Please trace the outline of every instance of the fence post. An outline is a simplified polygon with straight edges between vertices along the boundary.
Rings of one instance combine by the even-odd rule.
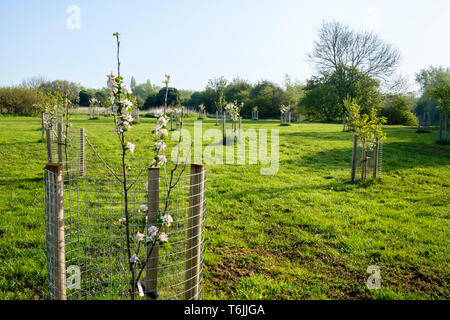
[[[238,131],[239,129],[238,134],[238,140],[240,143],[241,135],[241,120],[242,120],[241,116],[239,116],[239,120]]]
[[[357,149],[357,143],[358,139],[357,134],[354,134],[353,144],[352,155],[352,160],[351,177],[351,178],[352,183],[355,179],[356,171],[356,167]]]
[[[378,161],[379,153],[378,155],[379,147],[379,138],[376,138],[376,141],[373,154],[374,160],[373,174],[373,178],[375,179],[377,178],[378,168]]]
[[[226,125],[226,113],[224,110],[222,113],[222,122],[223,138],[223,144],[227,143],[226,142],[226,133],[225,129]]]
[[[146,254],[148,258],[146,265],[146,270],[144,283],[146,296],[147,300],[157,300],[158,262],[159,246],[158,242],[154,247],[150,242],[147,245],[147,249]],[[151,167],[148,171],[148,201],[147,205],[148,209],[147,214],[146,232],[149,227],[156,224],[157,221],[156,216],[159,211],[159,168]]]
[[[63,186],[62,165],[59,163],[48,163],[46,166],[47,173],[48,207],[48,216],[50,236],[48,237],[49,245],[48,243],[51,265],[48,267],[54,272],[50,272],[49,279],[50,294],[52,299],[62,300],[66,300],[66,280],[65,257],[64,223],[64,207]]]
[[[63,127],[62,129],[63,123],[62,116],[60,120],[57,124],[57,135],[58,159],[58,163],[62,163],[63,159],[62,147],[63,143],[62,134]]]
[[[86,162],[85,143],[85,130],[84,128],[80,128],[80,176],[84,176],[86,171]]]
[[[49,128],[47,128],[46,131],[46,140],[47,146],[48,162],[51,163],[53,162],[52,151],[52,139],[51,132]]]
[[[187,238],[186,259],[185,286],[185,300],[195,299],[199,299],[200,283],[201,261],[201,242],[202,232],[203,210],[204,174],[204,164],[192,163],[191,166],[190,189]]]
[[[41,135],[43,140],[45,139],[45,135],[44,120],[44,114],[45,113],[41,112]]]

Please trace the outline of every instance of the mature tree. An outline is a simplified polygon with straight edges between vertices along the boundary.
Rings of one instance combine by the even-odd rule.
[[[144,104],[148,97],[152,95],[156,95],[161,88],[161,87],[152,84],[150,80],[147,80],[145,83],[137,85],[133,90],[133,94],[136,98],[138,107],[143,109],[144,105]]]
[[[79,93],[82,88],[79,84],[65,80],[54,80],[54,81],[42,83],[39,88],[45,92],[51,91],[52,92],[58,92],[64,97],[70,100],[73,104],[77,104],[79,97]]]
[[[248,105],[245,106],[246,116],[248,116],[251,112],[251,108],[258,105],[259,115],[262,117],[280,117],[280,112],[279,110],[281,105],[285,99],[285,94],[282,88],[275,84],[266,80],[264,80],[257,83],[252,89],[250,93]]]
[[[391,95],[386,97],[383,107],[381,110],[381,115],[387,118],[387,123],[391,125],[404,125],[411,126],[417,124],[417,119],[411,111],[413,109],[413,105],[411,99],[407,96],[399,94]]]
[[[421,69],[416,75],[416,82],[420,85],[421,89],[421,95],[417,102],[414,112],[419,116],[420,116],[426,113],[432,121],[438,120],[441,112],[438,107],[438,101],[434,97],[429,94],[428,88],[435,87],[441,83],[450,82],[450,68],[436,67],[431,66],[425,69]]]
[[[315,41],[313,51],[307,55],[310,61],[313,63],[321,75],[329,74],[337,70],[340,65],[356,68],[371,77],[381,80],[388,86],[398,85],[402,83],[403,79],[398,79],[395,73],[400,63],[400,54],[395,48],[381,40],[375,33],[367,31],[358,31],[352,30],[349,26],[336,21],[324,22],[319,30],[319,39]]]
[[[232,82],[230,82],[224,90],[224,96],[226,101],[238,101],[236,102],[241,103],[243,102],[244,104],[248,102],[251,89],[252,89],[252,85],[247,81],[239,78],[235,78]]]
[[[283,103],[283,104],[294,107],[293,108],[292,110],[295,115],[299,116],[300,115],[301,111],[298,107],[300,100],[304,95],[304,88],[306,86],[302,83],[298,81],[293,81],[290,76],[286,74],[284,83],[285,87],[285,99]]]
[[[228,81],[222,76],[214,79],[209,79],[206,87],[204,91],[205,105],[207,112],[215,112],[215,110],[221,111],[225,105],[224,96],[224,91],[228,83]]]
[[[40,106],[43,97],[43,93],[36,88],[31,87],[27,88],[22,86],[16,87],[10,87],[0,88],[0,113],[18,114],[27,115],[38,114],[41,110]]]
[[[157,94],[148,96],[143,106],[144,109],[147,109],[153,107],[163,106],[165,101],[166,89],[167,88],[161,88]],[[168,107],[173,106],[179,106],[181,103],[181,98],[180,93],[177,89],[172,87],[168,87],[167,102]]]
[[[443,129],[444,133],[443,136],[440,136],[439,143],[449,144],[450,140],[447,138],[448,134],[448,119],[450,115],[450,82],[447,78],[439,83],[432,87],[428,88],[428,92],[432,97],[436,99],[438,103],[438,107],[442,110],[443,119],[443,123],[441,125],[441,130]]]
[[[189,99],[185,104],[188,106],[193,107],[197,107],[201,104],[205,104],[205,99],[203,91],[196,91],[191,95]]]
[[[191,97],[194,92],[193,90],[183,89],[179,89],[181,90],[178,90],[180,94],[181,104],[184,106],[188,105],[189,101]]]
[[[133,91],[136,87],[136,81],[134,77],[135,76],[132,76],[130,82],[130,87]]]
[[[416,75],[416,82],[421,86],[422,92],[426,92],[428,88],[437,86],[439,84],[446,81],[450,81],[450,68],[436,67],[431,66],[426,69],[421,69]]]
[[[79,105],[85,107],[89,107],[91,103],[90,102],[90,101],[93,96],[93,94],[89,92],[85,89],[84,89],[79,92]]]
[[[340,64],[335,71],[320,78],[314,78],[309,81],[304,89],[305,94],[300,101],[300,106],[308,116],[317,119],[330,121],[340,119],[346,111],[343,100],[348,98],[355,99],[360,107],[362,113],[368,114],[373,107],[377,109],[380,105],[382,101],[382,96],[379,90],[379,82],[363,72],[359,71],[354,67],[348,67],[342,64]]]

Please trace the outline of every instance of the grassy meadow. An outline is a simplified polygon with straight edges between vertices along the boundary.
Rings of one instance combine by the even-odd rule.
[[[450,147],[435,144],[437,132],[418,134],[415,128],[395,126],[386,127],[387,138],[383,152],[383,171],[381,179],[363,184],[349,182],[353,132],[342,132],[342,125],[304,122],[281,127],[279,120],[243,120],[243,129],[279,129],[280,149],[279,170],[275,176],[260,175],[261,164],[207,165],[207,182],[203,299],[449,299],[450,191]],[[45,252],[44,197],[42,170],[46,162],[46,143],[41,140],[40,119],[29,117],[0,117],[0,299],[47,299],[47,273]],[[88,120],[88,115],[76,114],[71,119],[74,128],[84,127],[90,140],[102,155],[119,156],[119,150],[111,118],[101,117],[97,120]],[[156,140],[151,131],[157,121],[153,118],[141,117],[140,122],[129,131],[129,140],[136,144],[135,157],[149,157]],[[381,290],[368,290],[366,268],[374,264],[381,268]],[[216,128],[214,119],[205,119],[202,129]],[[193,132],[194,118],[185,119],[185,128]]]

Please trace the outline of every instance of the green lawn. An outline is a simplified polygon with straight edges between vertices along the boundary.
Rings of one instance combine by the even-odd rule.
[[[301,123],[281,127],[278,120],[244,120],[243,128],[280,129],[280,168],[275,176],[260,176],[261,165],[208,165],[208,169],[203,298],[210,299],[450,299],[449,286],[450,146],[435,145],[436,133],[418,134],[413,128],[388,127],[384,150],[382,179],[365,183],[349,183],[352,140],[352,133],[341,132],[342,126],[337,124]],[[41,139],[39,118],[15,117],[0,117],[0,299],[47,299],[47,271],[46,267],[42,169],[46,162],[45,144]],[[86,115],[76,115],[72,121],[74,127],[85,127],[89,138],[101,154],[118,155],[111,119],[88,120]],[[156,119],[141,117],[141,122],[130,131],[128,139],[136,144],[135,157],[149,157],[154,141],[152,131]],[[366,270],[371,264],[381,267],[381,290],[369,290],[366,285]],[[216,128],[214,119],[203,121],[203,129]],[[193,130],[193,118],[186,120],[186,128]]]

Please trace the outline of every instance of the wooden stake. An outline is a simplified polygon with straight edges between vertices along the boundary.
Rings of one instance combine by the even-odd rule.
[[[226,125],[226,113],[224,110],[222,113],[222,122],[223,138],[223,144],[227,143],[226,142],[226,133],[225,129]]]
[[[190,191],[187,238],[186,259],[185,284],[185,300],[195,299],[199,299],[200,283],[201,257],[201,240],[202,232],[203,210],[204,175],[204,170],[205,168],[203,164],[191,163]]]
[[[147,247],[147,252],[148,260],[146,266],[146,271],[144,283],[146,296],[147,300],[157,300],[157,288],[159,243],[158,243],[153,247],[150,242]],[[150,168],[148,172],[148,200],[147,207],[148,205],[147,217],[146,232],[149,227],[156,224],[157,220],[156,216],[159,211],[159,168]]]
[[[238,140],[240,143],[241,135],[241,118],[239,115],[239,126],[238,131],[239,129],[238,134]]]
[[[63,156],[62,149],[63,141],[62,137],[63,123],[61,118],[60,120],[57,124],[57,137],[58,163],[62,163],[63,161]]]
[[[46,138],[47,146],[48,162],[51,163],[53,162],[52,153],[52,147],[51,142],[52,144],[52,138],[50,129],[47,128],[46,131]]]
[[[362,139],[362,145],[361,164],[361,179],[364,183],[366,179],[366,171],[367,165],[366,167],[367,162],[366,155],[366,141],[364,136]]]
[[[351,177],[351,181],[353,182],[355,181],[356,169],[356,164],[357,150],[357,146],[358,138],[356,133],[354,136],[352,154],[352,162]]]
[[[41,135],[43,140],[45,139],[45,135],[44,120],[44,114],[45,113],[41,112]]]
[[[48,214],[50,235],[48,238],[50,248],[52,248],[49,253],[52,258],[50,261],[55,263],[48,268],[51,270],[49,279],[51,292],[50,293],[52,299],[62,300],[66,300],[66,280],[65,257],[64,223],[64,205],[63,188],[62,165],[59,163],[48,163],[46,168],[49,173],[47,173],[49,188],[48,198],[49,206]]]

